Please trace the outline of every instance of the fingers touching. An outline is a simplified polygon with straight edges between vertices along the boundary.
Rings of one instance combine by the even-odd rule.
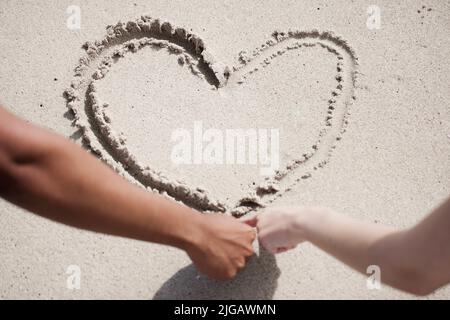
[[[298,237],[293,234],[293,227],[297,214],[297,210],[293,208],[267,208],[257,213],[253,213],[240,219],[240,221],[248,225],[257,229],[259,242],[266,249],[272,253],[281,253],[295,248],[299,242]]]

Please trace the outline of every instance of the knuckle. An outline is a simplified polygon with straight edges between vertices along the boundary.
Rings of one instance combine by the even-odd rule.
[[[232,270],[228,271],[226,275],[227,279],[233,279],[236,275],[237,274],[236,270]]]

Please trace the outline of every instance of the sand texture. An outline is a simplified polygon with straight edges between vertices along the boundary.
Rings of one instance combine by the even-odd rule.
[[[450,194],[450,37],[450,1],[379,2],[381,21],[379,30],[367,27],[369,1],[244,1],[132,1],[80,1],[81,29],[73,30],[67,27],[69,1],[39,2],[29,1],[1,1],[0,6],[0,38],[2,66],[0,70],[0,98],[5,106],[20,116],[72,139],[92,152],[132,183],[205,212],[217,211],[238,216],[271,205],[325,205],[355,218],[402,227],[415,223]],[[275,257],[261,251],[235,280],[224,283],[211,281],[199,275],[184,253],[171,248],[85,232],[44,220],[0,200],[0,274],[0,298],[85,298],[194,299],[198,298],[253,299],[363,298],[400,299],[412,297],[387,287],[377,290],[367,290],[365,278],[307,244]],[[270,169],[266,164],[219,163],[225,153],[213,165],[204,163],[210,149],[205,132],[225,133],[230,129],[252,129],[278,153],[278,165],[271,174],[261,174]],[[188,165],[173,163],[174,133],[181,131],[192,133],[193,163]],[[71,290],[66,287],[67,271],[69,265],[79,266],[82,273],[81,290]],[[444,288],[430,298],[450,298],[450,289]],[[204,158],[195,157],[198,149]]]

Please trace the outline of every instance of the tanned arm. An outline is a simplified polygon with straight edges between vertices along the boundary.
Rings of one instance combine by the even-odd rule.
[[[27,123],[0,107],[0,196],[17,205],[46,218],[79,228],[107,234],[173,246],[186,251],[200,271],[213,278],[222,279],[232,278],[245,265],[246,257],[253,255],[252,242],[255,236],[253,229],[231,217],[220,215],[204,215],[194,210],[151,193],[129,183],[100,161],[72,142],[45,129]]]

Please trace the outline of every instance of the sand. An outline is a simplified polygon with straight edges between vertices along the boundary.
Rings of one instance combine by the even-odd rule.
[[[18,115],[77,141],[133,183],[205,212],[216,211],[239,216],[269,205],[318,204],[332,207],[344,214],[368,221],[404,227],[411,225],[450,194],[450,109],[448,105],[450,72],[449,4],[441,1],[411,2],[407,4],[380,3],[381,29],[370,30],[366,25],[370,3],[365,1],[353,3],[311,1],[307,3],[266,1],[239,3],[136,1],[126,4],[119,1],[81,1],[81,30],[71,30],[66,26],[68,1],[55,4],[7,1],[0,4],[2,62],[0,87],[2,103]],[[296,299],[319,298],[412,298],[388,287],[377,290],[367,290],[366,279],[307,244],[275,258],[262,251],[238,278],[226,283],[214,282],[198,275],[184,253],[171,248],[88,233],[44,220],[2,201],[0,207],[2,227],[0,253],[0,298],[226,298],[279,298]],[[231,130],[254,130],[259,141],[266,141],[279,157],[263,164],[227,163],[226,155],[210,154],[212,144],[204,137],[212,133],[225,137]],[[178,164],[173,161],[174,133],[192,133],[192,164]],[[81,290],[69,290],[66,285],[69,265],[78,265],[82,273]],[[444,288],[430,297],[449,298],[450,290]],[[205,163],[209,155],[216,163]]]
[[[248,57],[242,51],[239,56],[240,65],[229,67],[218,63],[207,49],[203,40],[185,29],[144,15],[141,19],[108,27],[106,37],[100,40],[85,43],[86,56],[81,59],[71,86],[65,93],[69,109],[74,113],[76,126],[82,131],[84,144],[120,172],[130,176],[149,189],[163,193],[199,210],[228,212],[240,216],[255,208],[263,207],[280,196],[296,182],[311,176],[305,166],[312,170],[322,167],[330,160],[335,141],[340,140],[347,124],[348,109],[356,81],[356,55],[345,41],[328,32],[310,31],[273,32],[272,37]],[[227,126],[246,125],[240,121],[236,121],[235,116],[247,111],[246,121],[253,119],[252,127],[262,128],[262,119],[271,127],[283,126],[283,137],[286,130],[296,134],[284,138],[292,144],[283,143],[284,168],[277,170],[258,185],[254,180],[258,175],[248,167],[234,168],[228,165],[216,166],[212,169],[220,174],[220,179],[211,179],[194,188],[178,180],[190,173],[191,179],[196,176],[207,177],[203,166],[191,166],[184,172],[175,167],[165,168],[163,172],[154,170],[161,163],[174,164],[167,155],[172,153],[163,146],[173,147],[169,135],[180,123],[176,113],[184,115],[183,107],[194,116],[193,123],[208,119],[208,125],[217,128],[218,120],[225,121]],[[302,107],[285,100],[286,107],[280,106],[279,101],[272,104],[268,102],[273,95],[270,75],[264,74],[264,82],[256,78],[257,86],[244,86],[245,80],[253,81],[253,74],[266,67],[277,68],[277,74],[286,75],[277,59],[282,56],[290,55],[284,62],[295,74],[284,81],[287,88],[298,85],[299,70],[293,67],[291,61],[299,60],[304,64],[308,57],[295,58],[295,51],[313,52],[314,59],[335,60],[335,73],[331,77],[337,82],[333,90],[323,85],[313,97],[329,98],[326,104],[325,112],[317,110],[318,103],[308,103],[311,107],[302,109],[302,121],[296,123],[288,116]],[[143,53],[117,71],[114,67],[120,60],[149,47],[153,49],[149,54],[161,56],[155,61]],[[167,93],[175,81],[177,85],[175,97],[188,96],[192,103],[184,101],[181,107]],[[219,182],[226,187],[216,191],[219,195],[227,195],[228,203],[217,201],[218,195],[214,197],[206,192]],[[168,64],[163,61],[170,59],[174,68],[164,70],[165,78],[159,81],[155,80],[155,69]],[[146,98],[142,87],[137,82],[145,82],[156,82]],[[123,87],[123,78],[133,74],[133,87]],[[249,104],[256,96],[264,102],[264,107],[256,106],[249,108]],[[311,144],[298,149],[299,139],[304,145],[311,134],[317,135]],[[244,192],[235,182],[246,182],[245,174],[251,181]],[[239,199],[233,199],[228,188],[234,183]],[[142,125],[144,133],[132,124],[138,119],[147,120]],[[153,149],[166,157],[154,161]],[[115,72],[105,84],[101,83],[112,68]],[[324,112],[322,124],[314,120],[314,116]],[[323,55],[312,48],[320,46],[329,55]],[[329,70],[317,78],[330,77]],[[293,170],[302,172],[295,180]],[[140,94],[144,105],[137,107]],[[157,139],[151,139],[155,132],[160,133]],[[277,90],[277,95],[283,95],[282,90]],[[310,128],[303,125],[308,120]],[[199,79],[192,79],[190,72]],[[312,79],[302,76],[310,83]],[[320,69],[316,68],[314,72],[319,74]],[[118,102],[115,93],[120,93]],[[199,109],[193,112],[192,105]],[[268,193],[273,197],[266,200]],[[157,96],[157,92],[163,93],[161,97]],[[122,106],[132,106],[128,110]],[[327,63],[320,63],[319,68]]]

